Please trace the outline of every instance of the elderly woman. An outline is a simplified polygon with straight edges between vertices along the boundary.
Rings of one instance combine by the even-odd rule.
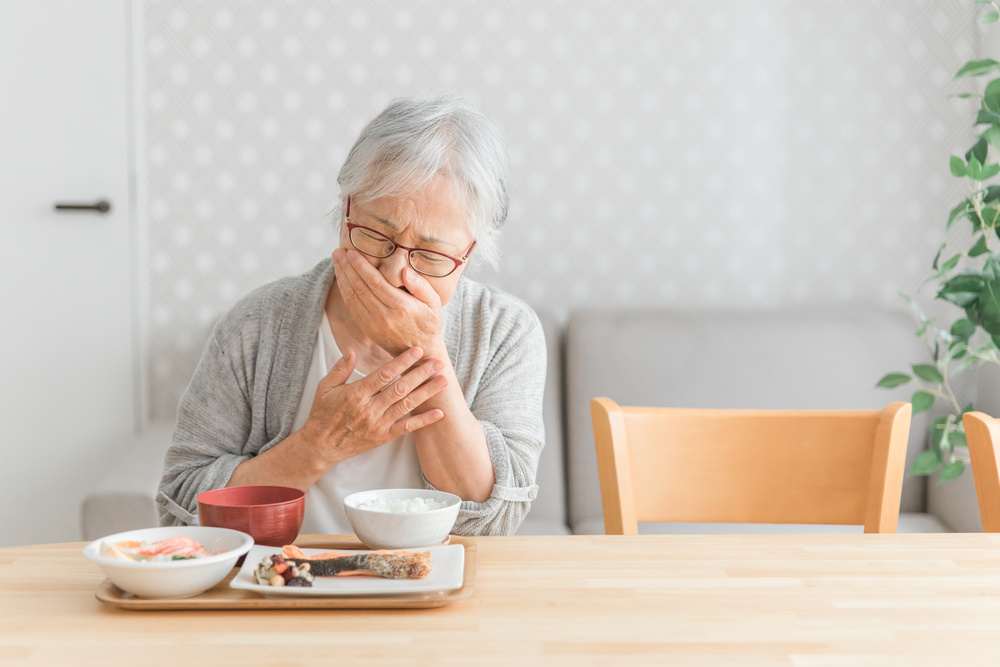
[[[305,533],[352,533],[341,501],[355,491],[379,488],[428,488],[452,492],[463,499],[454,531],[461,534],[511,534],[518,528],[538,490],[534,479],[543,442],[542,401],[546,355],[542,330],[536,314],[518,298],[462,276],[471,260],[497,260],[497,235],[508,211],[508,163],[503,139],[495,125],[460,97],[394,101],[363,129],[340,171],[339,247],[309,272],[263,286],[242,299],[215,327],[191,382],[183,396],[157,499],[162,524],[193,523],[198,493],[223,486],[270,483],[306,490]]]

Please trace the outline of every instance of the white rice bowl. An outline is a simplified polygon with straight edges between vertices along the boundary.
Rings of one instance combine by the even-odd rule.
[[[119,588],[138,597],[157,599],[177,599],[197,595],[221,582],[230,572],[239,558],[247,553],[254,544],[253,538],[245,533],[225,528],[193,526],[140,529],[114,534],[91,542],[83,549],[83,555],[100,566],[109,580]],[[155,542],[177,536],[188,537],[203,545],[207,551],[214,554],[210,556],[163,562],[123,561],[101,555],[102,543],[110,544],[124,541]]]
[[[439,545],[447,538],[455,524],[461,500],[458,496],[445,492],[420,489],[384,489],[354,493],[344,499],[345,512],[358,538],[371,549],[403,549],[429,547]]]

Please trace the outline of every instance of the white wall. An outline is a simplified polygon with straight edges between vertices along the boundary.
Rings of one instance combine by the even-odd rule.
[[[511,146],[515,187],[502,272],[479,275],[540,306],[635,305],[757,308],[800,303],[897,305],[896,290],[913,291],[927,273],[947,215],[961,191],[948,172],[947,155],[965,150],[970,138],[970,103],[949,99],[954,71],[977,52],[978,33],[972,2],[893,0],[710,2],[543,2],[475,3],[453,0],[416,3],[253,0],[247,3],[146,2],[144,28],[145,213],[148,221],[150,398],[153,417],[172,417],[213,322],[243,294],[268,280],[307,269],[329,253],[334,241],[326,214],[337,197],[336,172],[361,126],[393,97],[454,87],[468,94],[503,128]]]

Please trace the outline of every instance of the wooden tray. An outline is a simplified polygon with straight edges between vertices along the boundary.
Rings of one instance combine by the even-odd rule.
[[[230,588],[229,583],[239,570],[238,566],[219,584],[197,596],[181,599],[144,599],[123,591],[106,579],[97,589],[96,598],[102,602],[124,609],[157,611],[174,610],[244,610],[267,609],[411,609],[440,607],[471,596],[474,592],[476,575],[477,549],[475,542],[468,538],[450,535],[450,543],[463,545],[465,551],[463,585],[457,590],[389,596],[267,598],[253,591]],[[327,540],[309,540],[297,545],[303,548],[362,550],[366,548],[359,541]]]

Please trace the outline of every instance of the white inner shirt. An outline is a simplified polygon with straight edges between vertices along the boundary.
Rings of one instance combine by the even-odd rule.
[[[307,490],[304,518],[301,534],[349,534],[354,533],[343,508],[343,499],[353,493],[366,490],[390,488],[424,488],[413,433],[408,433],[378,447],[337,464]],[[342,356],[333,336],[327,315],[324,311],[313,356],[300,403],[293,426],[293,431],[299,430],[308,419],[318,384]],[[354,382],[366,376],[355,370],[347,382]]]

